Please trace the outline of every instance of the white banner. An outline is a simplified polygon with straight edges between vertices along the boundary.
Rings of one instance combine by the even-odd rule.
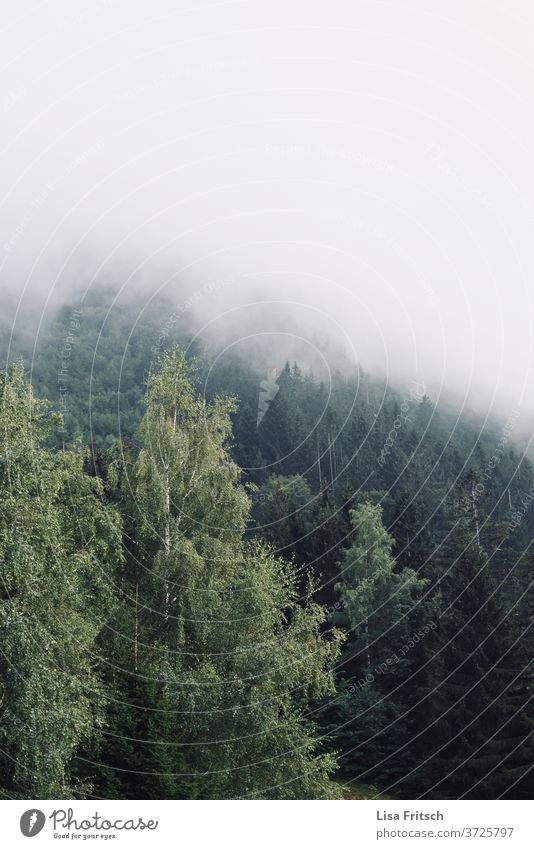
[[[381,802],[372,801],[292,802],[227,801],[145,801],[5,801],[0,803],[1,845],[34,847],[70,844],[125,847],[130,846],[185,846],[200,849],[229,845],[234,849],[300,846],[315,849],[340,845],[345,849],[364,849],[377,846],[435,848],[459,844],[463,846],[492,846],[528,848],[534,845],[529,815],[530,803],[513,801]]]

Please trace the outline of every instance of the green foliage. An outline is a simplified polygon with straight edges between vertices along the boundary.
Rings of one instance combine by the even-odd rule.
[[[369,504],[364,504],[352,511],[352,522],[357,533],[355,541],[347,551],[341,564],[340,573],[343,579],[338,586],[351,635],[351,650],[364,656],[365,666],[369,668],[380,657],[383,650],[381,644],[386,639],[389,646],[405,635],[407,627],[407,617],[422,594],[425,584],[413,570],[406,568],[400,573],[395,572],[395,562],[391,554],[395,539],[383,527],[380,507]]]
[[[334,766],[332,756],[319,753],[314,725],[306,716],[310,701],[333,691],[332,665],[339,649],[335,633],[328,640],[319,634],[324,612],[310,601],[299,603],[292,566],[277,559],[261,541],[243,542],[250,502],[239,480],[239,470],[227,452],[233,401],[220,398],[209,404],[195,394],[191,382],[191,370],[182,354],[174,351],[162,357],[160,369],[149,378],[146,411],[140,430],[143,447],[130,472],[131,485],[128,496],[132,543],[121,615],[121,638],[112,645],[112,656],[125,671],[112,682],[120,701],[134,701],[142,719],[134,726],[141,742],[133,744],[128,712],[114,712],[113,740],[127,740],[118,750],[119,760],[107,764],[121,795],[136,797],[165,792],[181,798],[320,798],[335,795],[337,789],[328,777]],[[134,770],[135,778],[115,771]]]
[[[10,348],[31,357],[34,392],[64,411],[64,422],[29,391],[19,367],[11,368],[2,382],[0,593],[0,743],[4,795],[83,795],[91,784],[98,795],[142,797],[330,796],[332,761],[317,740],[339,754],[341,776],[350,786],[370,783],[395,796],[502,795],[528,799],[532,743],[532,575],[533,469],[512,434],[504,438],[499,425],[435,406],[424,395],[404,395],[361,372],[354,378],[334,373],[329,384],[293,365],[234,357],[215,357],[190,342],[186,317],[161,298],[146,306],[126,297],[110,311],[117,292],[101,290],[83,300],[78,317],[66,306],[36,335],[29,322]],[[276,394],[258,419],[259,384],[276,365]],[[347,635],[334,675],[331,668],[340,646],[334,625]],[[66,367],[66,396],[59,396],[58,375]],[[119,548],[119,511],[122,515],[124,561]],[[187,357],[172,350],[176,340],[188,349]],[[464,481],[453,506],[455,482]],[[195,375],[205,397],[194,389]]]
[[[524,648],[514,633],[513,619],[502,598],[490,570],[491,555],[484,547],[484,530],[488,530],[481,513],[476,494],[477,477],[471,473],[461,483],[452,517],[451,533],[442,553],[446,566],[441,584],[442,606],[438,645],[435,658],[440,670],[436,686],[426,700],[428,721],[425,736],[426,751],[422,767],[415,770],[410,781],[411,787],[420,782],[422,773],[428,796],[436,798],[494,798],[507,794],[513,777],[509,769],[510,754],[521,763],[532,759],[531,722],[528,705],[532,695],[524,664]]]
[[[77,791],[70,778],[70,766],[80,741],[94,734],[102,719],[104,696],[95,672],[94,644],[111,605],[110,582],[120,561],[120,527],[117,515],[103,504],[101,482],[83,473],[84,453],[80,451],[54,452],[42,446],[58,418],[48,415],[46,404],[36,400],[24,379],[22,368],[14,365],[0,380],[0,557],[1,569],[0,620],[0,739],[3,795],[30,798],[68,797]]]
[[[417,608],[428,582],[418,578],[416,572],[407,568],[398,573],[392,554],[394,540],[383,526],[381,509],[369,503],[362,503],[350,513],[356,536],[339,565],[341,581],[338,585],[341,603],[333,618],[347,627],[347,641],[342,660],[338,696],[323,712],[340,752],[340,763],[344,774],[357,780],[385,782],[406,768],[406,761],[396,762],[393,756],[401,741],[406,739],[409,727],[403,717],[403,698],[399,694],[400,683],[412,667],[414,656],[412,652],[429,629],[413,634],[417,619]]]

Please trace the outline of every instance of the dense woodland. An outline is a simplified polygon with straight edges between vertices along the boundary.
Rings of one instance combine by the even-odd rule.
[[[326,798],[373,796],[400,798],[529,798],[534,783],[532,598],[534,515],[534,471],[508,422],[480,422],[438,406],[419,388],[395,389],[366,374],[335,373],[330,383],[303,363],[267,362],[275,377],[254,360],[227,356],[214,362],[208,344],[190,336],[187,313],[169,320],[173,306],[158,300],[140,314],[135,301],[111,312],[105,290],[64,307],[37,332],[29,320],[12,338],[5,327],[0,403],[0,792],[4,798]],[[258,414],[261,386],[267,399]]]

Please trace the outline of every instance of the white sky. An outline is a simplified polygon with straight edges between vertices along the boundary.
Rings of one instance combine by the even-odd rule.
[[[311,335],[316,326],[342,340],[346,333],[363,364],[397,377],[425,379],[490,404],[494,393],[501,410],[534,410],[532,336],[534,201],[533,43],[534,3],[523,1],[425,0],[382,2],[297,0],[237,2],[100,0],[95,2],[3,0],[0,30],[0,283],[12,291],[27,288],[30,300],[82,277],[118,275],[147,281],[147,292],[200,289],[215,279],[229,280],[216,297],[201,290],[205,315],[237,335],[259,325],[245,304],[266,296],[289,301],[298,335]]]

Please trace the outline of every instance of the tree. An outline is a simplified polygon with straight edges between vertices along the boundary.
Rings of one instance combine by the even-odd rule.
[[[508,775],[513,771],[515,746],[529,731],[525,708],[525,678],[521,681],[523,652],[520,642],[514,638],[513,621],[490,573],[492,553],[484,548],[485,536],[491,539],[493,535],[487,519],[481,513],[477,491],[477,475],[470,471],[459,485],[449,536],[443,548],[445,571],[440,585],[443,597],[440,633],[441,681],[432,695],[426,732],[427,750],[424,783],[431,798],[494,798],[506,792],[511,782]],[[523,744],[515,755],[520,763],[525,749]]]
[[[394,518],[391,531],[395,541],[393,552],[398,571],[408,567],[424,576],[432,579],[433,575],[431,564],[433,546],[427,525],[422,520],[417,505],[411,497],[407,490],[402,490],[396,503]]]
[[[350,628],[350,638],[347,648],[352,654],[350,665],[369,670],[373,663],[379,662],[385,646],[393,645],[405,635],[409,624],[408,617],[426,585],[412,569],[406,568],[400,573],[395,572],[395,561],[391,554],[395,539],[383,527],[380,508],[365,502],[351,512],[351,518],[357,537],[345,554],[340,567],[341,580],[337,587],[341,595],[344,613]]]
[[[113,656],[123,658],[112,686],[137,719],[133,732],[120,724],[125,710],[116,710],[113,740],[122,740],[119,762],[107,762],[124,796],[146,796],[165,788],[179,798],[299,798],[333,796],[335,790],[329,776],[334,760],[318,751],[315,725],[307,718],[311,701],[333,690],[332,664],[339,650],[335,633],[323,638],[319,629],[325,614],[316,604],[298,602],[294,566],[277,559],[263,543],[242,541],[251,505],[227,449],[233,400],[219,397],[209,404],[195,394],[192,382],[193,371],[178,350],[163,356],[160,370],[149,378],[145,415],[141,427],[142,448],[131,473],[129,503],[131,544],[124,609],[120,613],[124,631],[113,648]]]
[[[110,585],[121,558],[120,524],[116,512],[103,504],[101,482],[84,474],[85,452],[78,450],[52,451],[45,445],[59,418],[50,414],[46,404],[35,399],[20,366],[16,365],[0,376],[0,557],[2,581],[0,587],[0,735],[2,791],[5,796],[23,798],[47,798],[68,797],[85,791],[74,782],[71,769],[79,742],[95,736],[102,721],[102,711],[105,695],[96,671],[95,643],[113,602]]]
[[[381,508],[365,502],[351,512],[356,537],[340,564],[341,581],[338,585],[342,609],[337,619],[348,628],[347,642],[342,661],[342,674],[338,683],[338,697],[329,711],[329,727],[341,748],[340,762],[345,775],[352,777],[365,775],[367,780],[383,782],[402,773],[406,768],[406,762],[395,760],[395,752],[406,738],[408,723],[402,718],[404,701],[398,685],[412,662],[411,652],[427,632],[411,633],[412,615],[428,582],[419,579],[412,569],[406,568],[398,574],[392,554],[394,540],[382,525]]]

